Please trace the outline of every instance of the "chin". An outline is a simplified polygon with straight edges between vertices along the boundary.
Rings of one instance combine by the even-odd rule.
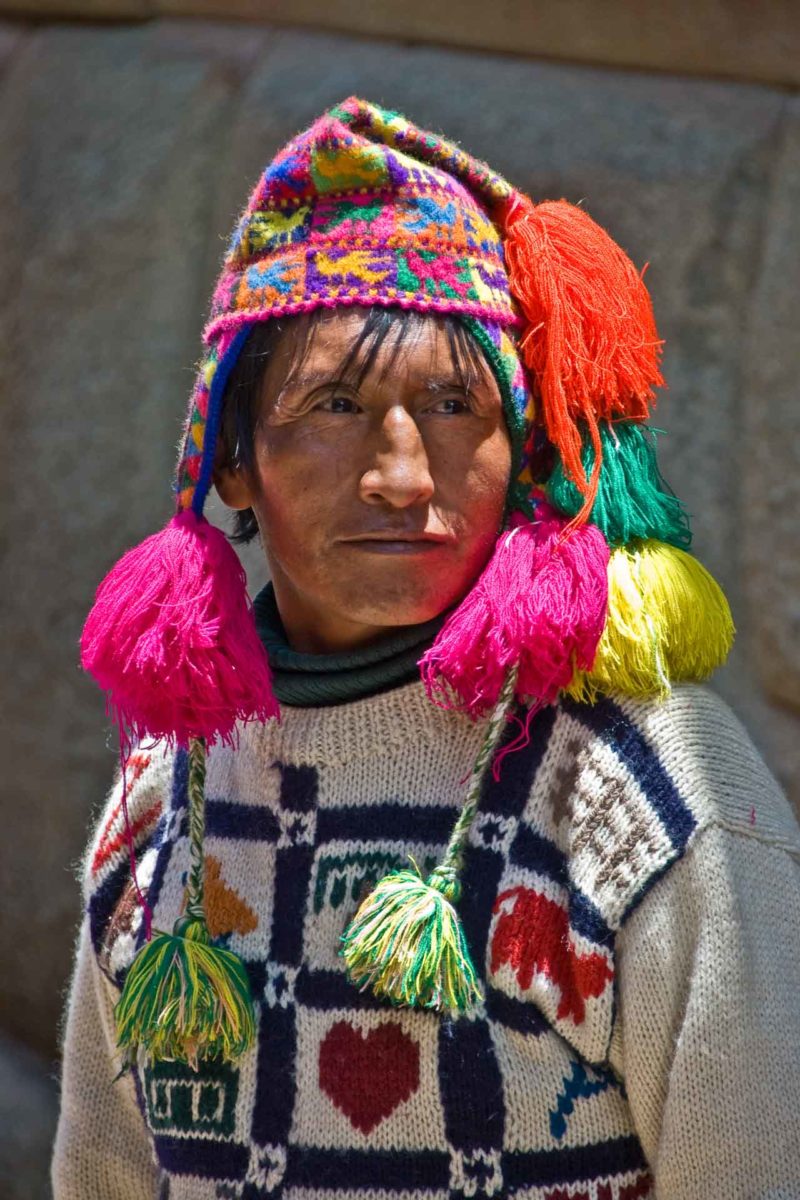
[[[340,612],[350,620],[360,624],[381,627],[401,627],[421,624],[435,618],[456,605],[473,585],[466,582],[463,589],[454,592],[452,586],[433,591],[428,588],[414,589],[391,589],[387,592],[377,588],[370,589],[371,594],[359,604],[359,597],[348,596],[339,607]]]

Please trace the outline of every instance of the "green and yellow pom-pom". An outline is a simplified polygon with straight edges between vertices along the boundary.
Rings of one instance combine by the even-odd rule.
[[[150,1060],[175,1060],[197,1069],[198,1061],[208,1059],[234,1061],[254,1043],[255,1019],[248,976],[240,959],[228,950],[210,945],[207,927],[203,920],[184,916],[177,921],[172,935],[160,931],[139,951],[128,972],[122,995],[115,1008],[119,1047],[127,1052],[129,1062],[134,1061],[140,1048]]]
[[[454,872],[442,867],[436,868],[425,881],[415,863],[413,869],[400,870],[383,877],[363,902],[345,932],[341,951],[351,982],[361,989],[370,988],[377,997],[399,1005],[463,1013],[469,1011],[482,997],[460,919],[451,902],[457,899],[459,885]]]
[[[593,703],[600,693],[617,693],[642,698],[666,698],[672,683],[705,680],[725,661],[731,647],[735,630],[728,603],[719,585],[697,559],[679,548],[654,540],[645,540],[615,549],[610,556],[608,572],[609,594],[607,621],[591,671],[577,673],[566,692],[576,700]]]

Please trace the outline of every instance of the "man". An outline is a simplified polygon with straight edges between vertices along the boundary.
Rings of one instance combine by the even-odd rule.
[[[56,1197],[452,1196],[741,1198],[800,1196],[798,944],[800,832],[782,795],[729,709],[700,683],[724,657],[733,631],[724,597],[692,556],[684,509],[661,481],[644,421],[658,375],[658,341],[643,283],[620,249],[581,212],[563,203],[534,206],[481,163],[393,114],[352,98],[333,109],[277,156],[257,185],[237,227],[215,293],[178,476],[179,512],[167,528],[124,557],[101,587],[81,647],[120,721],[123,770],[86,855],[82,930],[65,1039],[62,1111],[53,1164]],[[213,478],[243,540],[260,533],[272,578],[250,613],[240,567],[201,511]]]

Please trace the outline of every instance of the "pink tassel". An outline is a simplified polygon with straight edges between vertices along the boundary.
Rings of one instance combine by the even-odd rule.
[[[429,697],[444,707],[457,707],[476,719],[496,705],[508,669],[518,664],[516,696],[539,706],[555,702],[559,691],[569,685],[576,668],[590,669],[605,622],[608,590],[607,573],[609,549],[599,529],[584,524],[561,540],[567,522],[545,500],[538,500],[534,523],[516,515],[510,531],[502,535],[479,580],[448,620],[421,661],[421,672]]]
[[[280,713],[272,691],[267,656],[256,631],[243,568],[222,532],[189,510],[178,513],[165,528],[125,554],[101,583],[81,637],[81,662],[108,694],[108,707],[124,734],[132,738],[164,738],[185,746],[192,737],[235,744],[235,721],[266,720]]]

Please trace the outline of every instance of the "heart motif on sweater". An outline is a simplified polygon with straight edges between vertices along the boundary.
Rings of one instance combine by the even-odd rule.
[[[396,1025],[385,1023],[367,1032],[358,1029],[343,1020],[332,1026],[321,1043],[319,1054],[319,1086],[356,1129],[367,1135],[419,1088],[419,1048],[417,1043]]]

